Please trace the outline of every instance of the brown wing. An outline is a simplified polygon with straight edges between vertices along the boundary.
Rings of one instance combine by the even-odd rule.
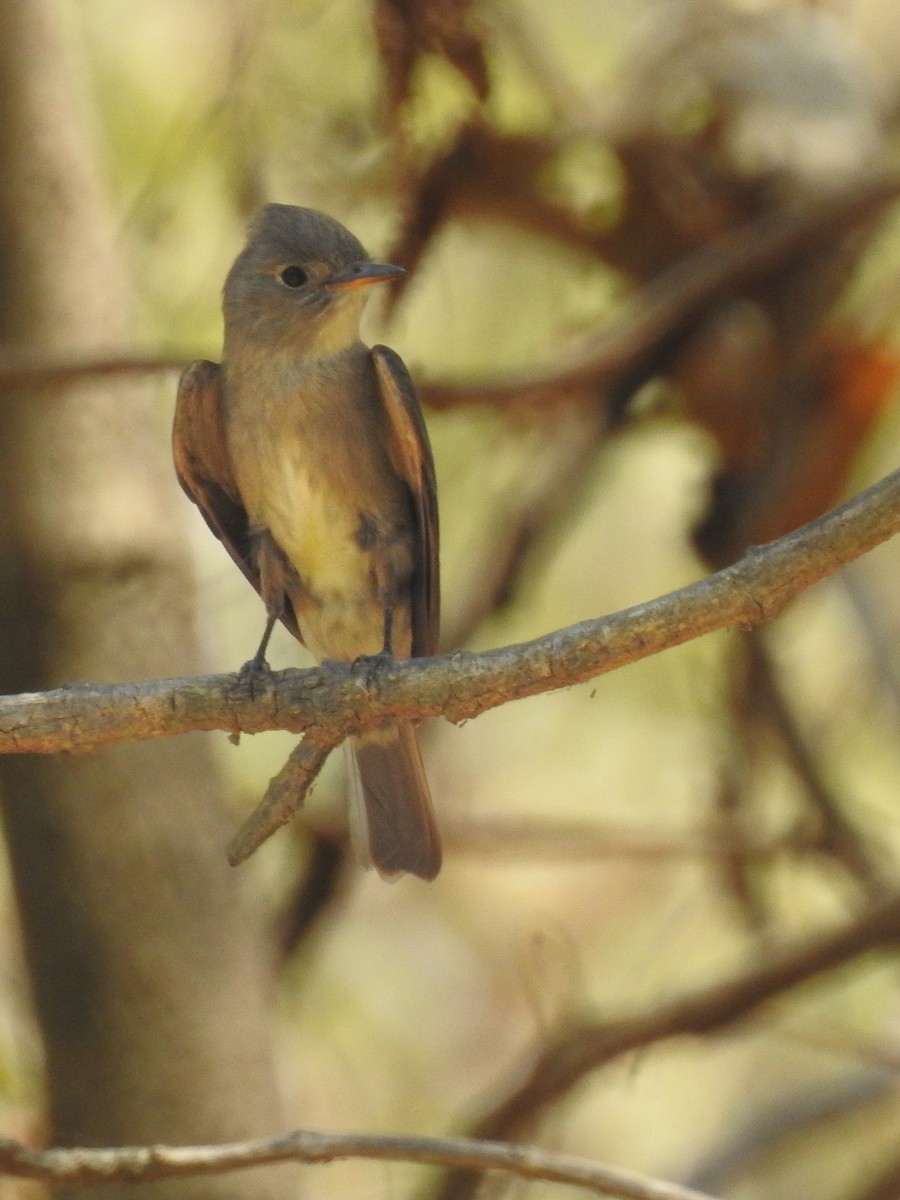
[[[439,577],[439,530],[435,473],[429,439],[411,378],[401,358],[388,347],[377,345],[371,350],[379,382],[382,402],[388,415],[392,434],[392,458],[394,465],[409,487],[415,509],[418,532],[416,562],[413,580],[412,651],[414,656],[427,656],[436,653],[439,630],[440,594]]]
[[[217,536],[256,591],[261,594],[261,581],[253,532],[233,476],[222,417],[221,369],[219,364],[199,359],[186,367],[179,381],[172,435],[173,459],[178,480],[189,498],[197,505],[213,533]],[[292,634],[299,639],[299,631],[289,600],[285,599],[281,619]]]

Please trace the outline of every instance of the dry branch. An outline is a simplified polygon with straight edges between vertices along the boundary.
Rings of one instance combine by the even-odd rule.
[[[301,1130],[271,1138],[212,1146],[169,1146],[33,1150],[10,1139],[0,1139],[0,1172],[53,1184],[96,1184],[205,1175],[236,1169],[291,1161],[307,1164],[325,1164],[347,1158],[426,1164],[478,1171],[500,1170],[522,1178],[567,1184],[627,1200],[711,1200],[703,1192],[576,1157],[548,1152],[531,1146],[516,1146],[464,1139],[413,1137],[371,1134],[335,1134]]]
[[[107,685],[85,684],[0,699],[0,753],[84,752],[101,746],[198,730],[256,733],[277,728],[298,732],[313,728],[322,744],[388,721],[441,715],[457,723],[503,703],[578,683],[712,632],[734,627],[749,629],[775,617],[804,590],[900,531],[900,470],[784,538],[750,550],[739,562],[690,586],[607,617],[586,621],[529,642],[480,653],[459,652],[431,659],[328,665],[309,670],[276,671],[250,688],[240,676],[231,675]]]

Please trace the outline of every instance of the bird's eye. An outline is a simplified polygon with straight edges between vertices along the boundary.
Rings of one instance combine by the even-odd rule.
[[[281,272],[279,278],[285,286],[296,289],[301,287],[307,282],[308,278],[307,273],[300,267],[295,265],[291,265],[284,268]]]

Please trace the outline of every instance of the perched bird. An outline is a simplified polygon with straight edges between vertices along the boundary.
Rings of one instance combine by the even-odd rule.
[[[429,441],[410,376],[398,355],[385,346],[367,347],[360,339],[359,324],[369,286],[400,276],[400,268],[370,261],[358,240],[337,221],[310,209],[272,203],[261,210],[224,284],[224,343],[221,365],[201,360],[187,367],[179,384],[173,433],[174,464],[181,485],[265,603],[269,621],[254,662],[261,667],[272,626],[278,619],[320,660],[351,661],[384,653],[404,657],[435,653],[439,618],[438,522],[434,470]],[[352,806],[366,831],[364,852],[382,875],[409,872],[429,880],[441,869],[440,841],[415,732],[407,721],[350,738]]]

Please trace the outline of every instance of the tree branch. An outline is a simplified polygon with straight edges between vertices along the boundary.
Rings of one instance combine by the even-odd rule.
[[[807,588],[900,531],[900,474],[898,470],[827,514],[779,540],[750,550],[738,563],[687,587],[606,617],[589,620],[529,642],[480,653],[458,652],[430,659],[326,665],[312,669],[274,672],[250,686],[237,674],[111,685],[77,684],[50,691],[0,698],[0,753],[85,752],[100,746],[202,730],[256,733],[280,728],[298,733],[313,728],[321,745],[388,721],[441,715],[456,723],[503,703],[578,683],[714,631],[735,627],[749,629],[772,619]]]
[[[645,378],[661,346],[711,304],[753,286],[810,251],[873,219],[884,206],[897,199],[900,182],[894,175],[856,181],[814,204],[775,208],[682,256],[637,293],[632,308],[554,362],[501,379],[470,384],[427,382],[420,388],[424,402],[440,411],[466,405],[539,408],[566,398],[596,403],[597,392],[607,388],[624,397]]]
[[[53,1184],[99,1184],[117,1181],[144,1181],[218,1173],[229,1170],[291,1161],[315,1165],[348,1158],[447,1166],[476,1171],[499,1170],[524,1178],[566,1184],[629,1200],[711,1200],[706,1193],[569,1155],[553,1153],[529,1146],[517,1146],[464,1139],[415,1137],[371,1134],[337,1134],[302,1130],[275,1137],[213,1146],[163,1146],[34,1150],[10,1139],[0,1139],[0,1172]]]
[[[888,900],[873,906],[844,928],[785,947],[763,966],[659,1005],[647,1012],[603,1023],[594,1021],[568,1022],[553,1036],[542,1035],[541,1047],[533,1056],[524,1078],[518,1078],[505,1097],[475,1125],[474,1136],[493,1140],[521,1134],[548,1105],[557,1101],[591,1072],[630,1052],[672,1037],[711,1033],[747,1016],[778,995],[870,951],[900,942],[900,894],[893,894]],[[449,1173],[439,1193],[439,1200],[467,1200],[475,1191],[475,1178],[462,1168]]]
[[[6,346],[0,349],[0,386],[4,389],[31,388],[72,383],[82,380],[93,380],[110,376],[141,376],[180,372],[185,364],[174,355],[143,356],[137,352],[100,357],[87,355],[80,357],[49,356],[44,352]]]
[[[262,800],[245,821],[229,844],[228,859],[233,866],[244,861],[296,813],[329,754],[337,744],[337,739],[331,738],[322,739],[310,733],[295,747],[284,766],[271,781]]]

